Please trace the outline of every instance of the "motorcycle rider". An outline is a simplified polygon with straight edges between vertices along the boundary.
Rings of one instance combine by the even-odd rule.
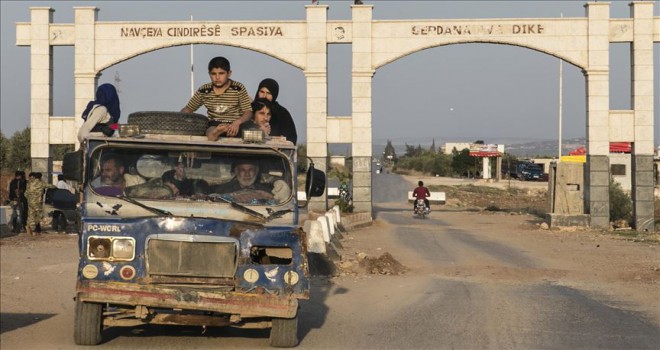
[[[414,189],[412,196],[415,198],[419,199],[423,199],[426,207],[430,213],[430,203],[427,197],[430,197],[430,192],[426,186],[425,188],[423,181],[419,180],[421,181],[418,181],[418,187]],[[414,211],[416,205],[416,201],[414,201],[413,205],[413,209]]]

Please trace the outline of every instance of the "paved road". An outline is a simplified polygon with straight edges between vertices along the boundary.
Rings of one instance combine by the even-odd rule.
[[[413,218],[405,198],[412,185],[397,175],[383,174],[374,176],[377,225],[349,234],[355,241],[366,236],[379,252],[388,251],[411,269],[402,276],[345,276],[332,279],[315,277],[312,283],[312,299],[302,304],[299,325],[300,349],[571,349],[580,348],[603,349],[657,349],[660,342],[660,326],[620,296],[606,296],[587,289],[573,287],[556,274],[550,261],[555,258],[512,243],[508,236],[521,233],[503,231],[500,217],[446,211],[438,207],[426,221]],[[0,344],[1,349],[72,349],[73,297],[77,254],[75,237],[46,241],[34,241],[17,245],[2,245],[2,310]],[[147,326],[131,328],[116,328],[105,331],[106,341],[97,349],[268,349],[268,332],[261,330],[213,329]]]

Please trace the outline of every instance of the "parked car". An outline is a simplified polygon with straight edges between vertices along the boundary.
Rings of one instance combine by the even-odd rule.
[[[529,162],[520,162],[517,167],[517,175],[516,177],[522,181],[540,181],[544,178],[543,175],[543,170],[541,166],[537,164]]]

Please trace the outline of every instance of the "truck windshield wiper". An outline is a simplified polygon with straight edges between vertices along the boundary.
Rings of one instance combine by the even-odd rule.
[[[231,200],[225,198],[220,195],[209,195],[209,199],[214,202],[219,200],[230,204],[231,207],[238,209],[243,212],[251,215],[262,220],[264,222],[268,220],[268,218],[262,214],[243,205]]]
[[[275,211],[271,208],[266,208],[266,210],[269,214],[268,218],[267,216],[265,220],[270,221],[272,219],[282,217],[284,214],[295,211],[291,208],[285,209],[283,210]]]
[[[142,203],[132,198],[121,195],[115,197],[119,198],[133,204],[148,210],[159,215],[160,216],[174,216],[171,212],[161,209],[149,206]]]

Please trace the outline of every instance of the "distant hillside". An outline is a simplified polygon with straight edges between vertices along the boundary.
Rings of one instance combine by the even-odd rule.
[[[557,140],[534,140],[519,138],[501,138],[497,139],[484,139],[483,141],[488,144],[505,144],[505,152],[520,158],[536,157],[540,156],[545,157],[557,157],[557,150],[558,144]],[[428,149],[431,145],[432,140],[423,140],[406,139],[402,144],[392,139],[392,143],[398,156],[405,154],[405,147],[406,143],[411,146],[421,145],[422,148]],[[586,139],[582,138],[577,138],[562,141],[562,154],[565,155],[570,151],[586,145]],[[385,147],[386,143],[373,144],[372,152],[374,157],[381,155]],[[435,143],[437,150],[446,142],[473,142],[476,140],[462,140],[440,141],[436,140]]]
[[[519,158],[524,157],[557,157],[558,141],[556,140],[548,140],[546,141],[541,141],[513,144],[505,144],[505,152],[514,155]],[[563,140],[562,144],[562,154],[566,156],[569,152],[586,145],[586,139],[578,139]]]

